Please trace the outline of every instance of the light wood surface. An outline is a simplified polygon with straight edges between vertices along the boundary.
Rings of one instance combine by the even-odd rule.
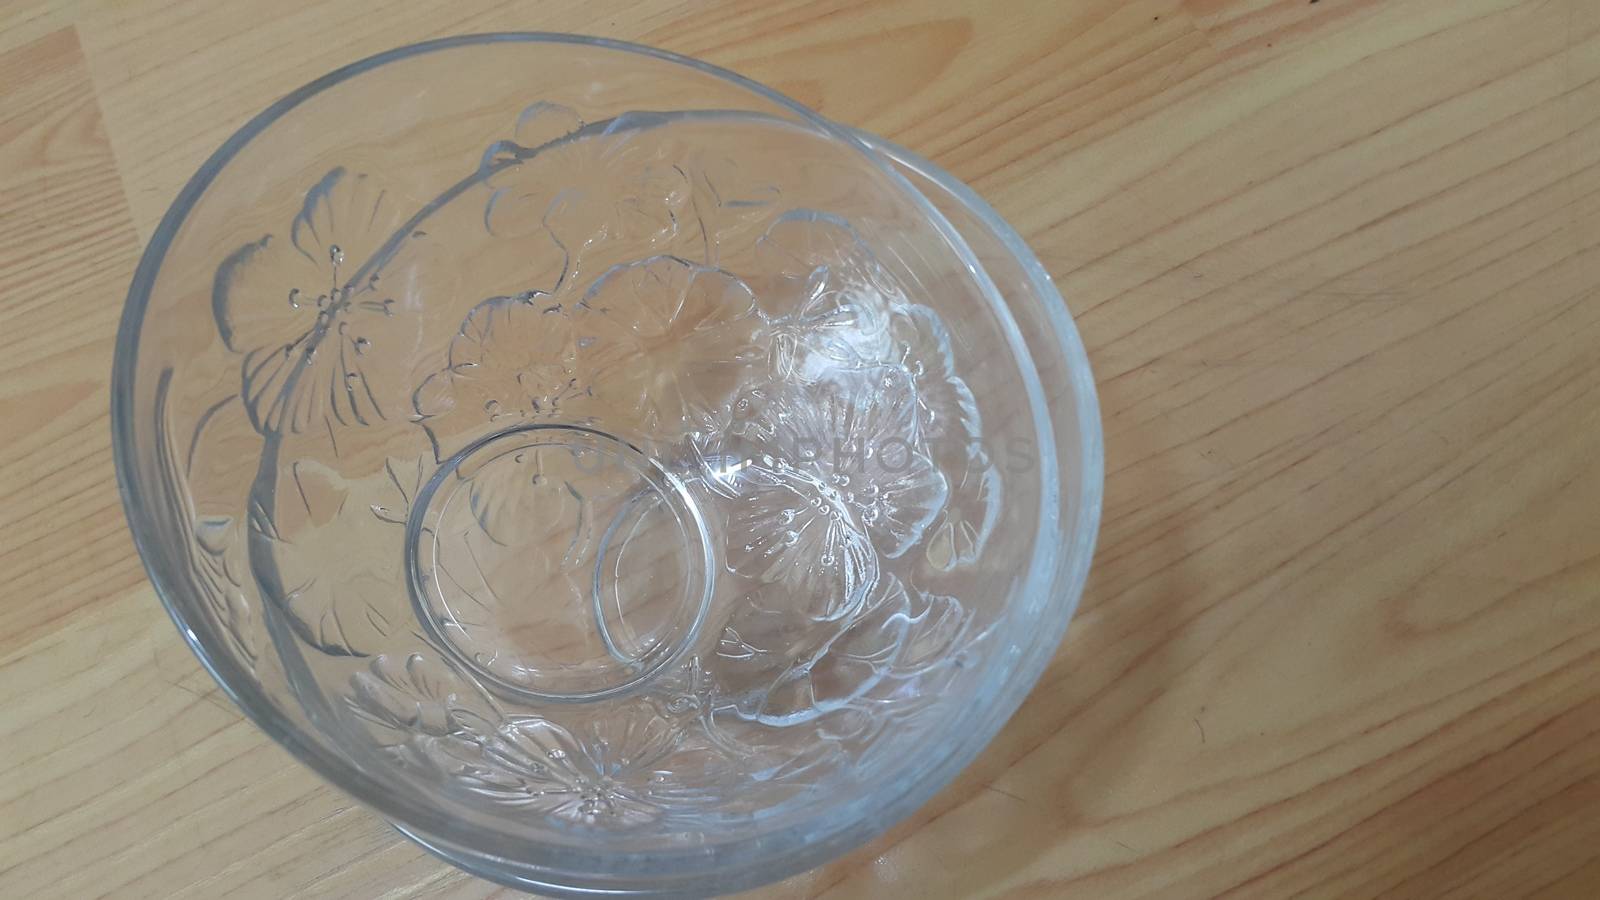
[[[108,378],[115,325],[138,252],[183,181],[227,135],[278,96],[344,62],[433,35],[492,30],[570,30],[643,41],[730,67],[927,155],[976,187],[1028,238],[1065,293],[1097,369],[1107,432],[1106,520],[1089,590],[1067,642],[1030,700],[974,767],[910,820],[844,860],[757,893],[762,897],[1600,896],[1600,4],[1587,0],[946,0],[863,4],[856,0],[295,3],[258,0],[12,0],[0,9],[0,640],[0,897],[481,897],[502,893],[430,858],[289,758],[238,714],[181,643],[143,576],[118,508],[109,447]]]

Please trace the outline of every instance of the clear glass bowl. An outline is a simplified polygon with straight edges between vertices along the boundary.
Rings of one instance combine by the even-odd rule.
[[[1011,716],[1057,647],[1085,580],[1100,511],[1101,439],[1088,363],[1062,302],[1024,243],[969,189],[905,150],[842,128],[741,77],[649,48],[558,35],[500,34],[442,40],[389,52],[327,75],[273,105],[226,142],[186,186],[154,235],[130,289],[115,360],[113,427],[124,505],[151,579],[194,651],[246,713],[301,760],[441,856],[485,878],[550,893],[704,894],[750,887],[825,861],[890,826],[954,777]]]

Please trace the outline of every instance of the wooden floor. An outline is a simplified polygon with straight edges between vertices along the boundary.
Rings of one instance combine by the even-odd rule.
[[[1107,431],[1106,519],[1089,591],[1067,643],[1028,702],[975,766],[911,819],[851,857],[757,893],[766,897],[1600,897],[1600,4],[1592,0],[925,0],[757,0],[735,3],[594,0],[329,3],[252,0],[9,0],[0,10],[0,815],[0,897],[483,897],[498,891],[434,861],[296,763],[244,721],[185,649],[146,582],[119,512],[109,448],[108,381],[115,324],[140,248],[184,180],[225,137],[273,99],[346,61],[431,36],[493,30],[572,30],[646,42],[730,67],[927,155],[979,189],[1030,241],[1066,295],[1096,367]]]

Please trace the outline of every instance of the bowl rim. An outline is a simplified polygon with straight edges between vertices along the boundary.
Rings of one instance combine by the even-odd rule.
[[[1044,268],[1022,239],[977,193],[927,160],[885,140],[833,122],[788,97],[734,72],[682,55],[627,41],[551,32],[494,32],[451,36],[398,47],[340,67],[287,94],[250,119],[211,154],[183,186],[153,232],[135,270],[119,324],[112,367],[111,414],[113,456],[120,497],[135,547],[157,596],[196,657],[236,706],[263,732],[327,782],[385,818],[418,843],[473,874],[508,885],[576,895],[739,890],[767,883],[825,862],[876,836],[929,801],[986,747],[1015,712],[1050,662],[1082,595],[1098,533],[1104,478],[1102,429],[1094,383],[1084,345],[1065,304]],[[856,146],[909,192],[946,236],[958,234],[931,202],[879,157],[889,155],[952,194],[987,226],[1022,267],[1039,296],[1068,370],[1081,469],[1075,521],[1061,524],[1062,545],[1035,549],[1035,570],[1046,556],[1051,594],[1025,645],[1013,649],[1016,664],[974,727],[890,795],[856,799],[843,807],[861,807],[866,815],[825,814],[775,832],[716,845],[710,852],[653,852],[637,856],[648,866],[584,866],[584,862],[618,863],[617,853],[588,854],[553,845],[535,862],[527,851],[541,846],[532,840],[480,848],[451,839],[453,833],[477,837],[434,809],[395,792],[344,757],[330,751],[282,714],[249,672],[227,652],[211,653],[177,600],[183,581],[171,571],[154,525],[147,522],[145,497],[153,493],[139,479],[134,414],[139,339],[151,295],[170,246],[193,208],[226,165],[250,142],[299,104],[359,74],[427,53],[491,43],[564,44],[634,54],[681,66],[724,80],[792,113],[832,137]],[[996,298],[999,294],[958,237],[968,267]],[[668,859],[699,864],[671,873],[652,866]]]

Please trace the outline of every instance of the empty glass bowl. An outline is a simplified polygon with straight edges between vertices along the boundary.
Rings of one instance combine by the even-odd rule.
[[[132,283],[116,355],[113,422],[125,508],[153,582],[194,651],[246,713],[297,757],[445,859],[499,882],[553,893],[704,894],[752,886],[825,861],[908,815],[968,763],[1016,708],[1056,648],[1085,579],[1100,506],[1100,431],[1087,361],[1059,296],[1018,237],[966,188],[906,151],[830,123],[766,89],[706,65],[641,47],[557,35],[505,34],[447,39],[390,52],[327,75],[278,102],[226,142],[185,187],[155,234]]]

